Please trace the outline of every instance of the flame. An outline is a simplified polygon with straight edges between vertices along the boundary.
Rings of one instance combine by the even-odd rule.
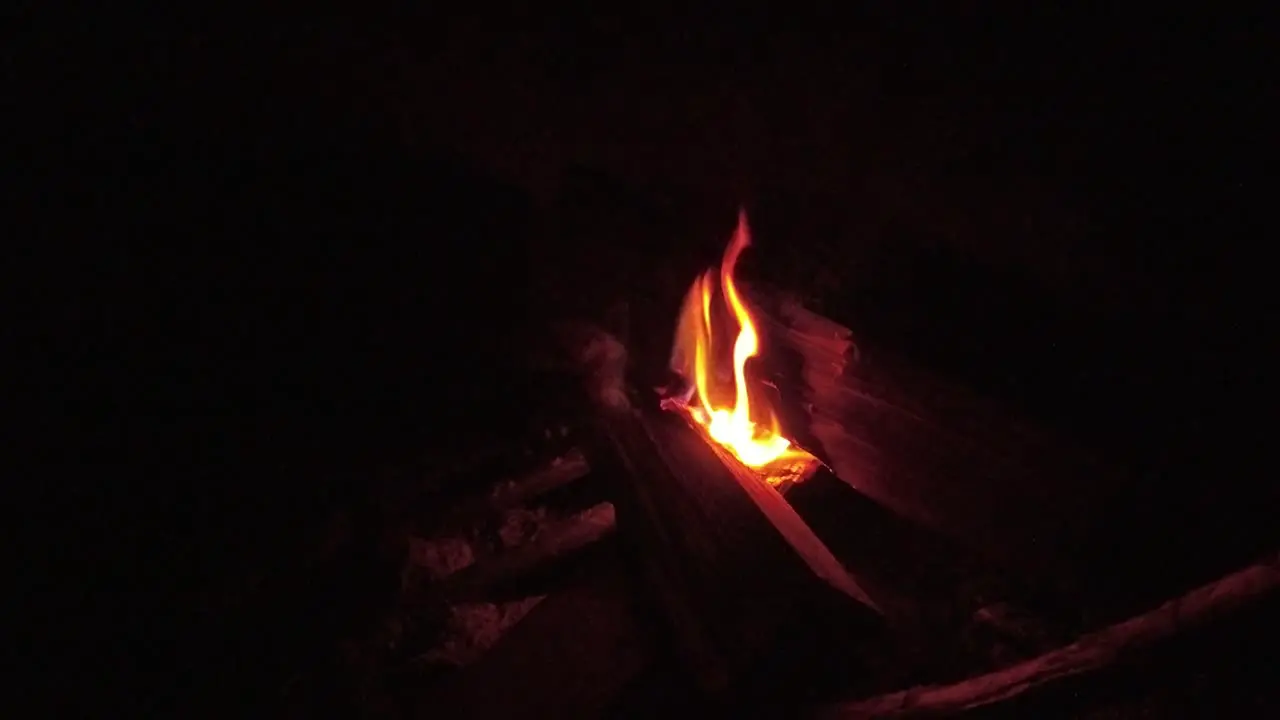
[[[779,461],[811,456],[792,445],[791,441],[782,436],[776,416],[761,398],[752,396],[747,379],[747,363],[760,352],[759,337],[750,313],[740,295],[734,279],[734,269],[743,250],[751,244],[745,211],[740,213],[737,227],[723,258],[718,278],[724,304],[737,327],[737,335],[732,347],[732,403],[726,403],[728,377],[717,376],[716,369],[724,371],[723,357],[718,357],[727,328],[719,327],[712,302],[717,279],[714,270],[708,270],[696,279],[686,296],[678,324],[672,360],[673,368],[684,377],[693,381],[689,396],[685,398],[684,408],[712,439],[727,449],[748,467],[760,469]],[[719,344],[716,339],[717,330],[721,336]]]

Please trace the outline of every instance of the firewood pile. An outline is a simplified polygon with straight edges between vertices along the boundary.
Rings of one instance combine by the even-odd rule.
[[[888,371],[873,375],[843,368],[859,352],[839,325],[757,291],[757,305],[772,341],[789,349],[799,365],[774,368],[795,401],[786,417],[824,461],[816,473],[781,492],[756,482],[679,416],[661,409],[655,391],[636,382],[624,334],[578,323],[560,328],[557,375],[578,399],[571,414],[539,437],[538,449],[500,471],[454,470],[425,494],[406,479],[388,486],[389,517],[399,517],[404,560],[397,597],[378,624],[344,641],[347,672],[356,676],[361,712],[378,717],[645,717],[692,708],[717,713],[745,711],[829,717],[911,716],[993,710],[1077,690],[1082,679],[1152,656],[1187,633],[1272,601],[1280,585],[1280,560],[1273,556],[1120,623],[1100,624],[1085,611],[1050,601],[1055,589],[953,539],[914,498],[887,494],[895,473],[943,472],[947,462],[978,462],[962,453],[937,405],[911,402]],[[1025,428],[994,426],[988,416],[965,430],[979,445],[1032,443]],[[290,683],[286,705],[306,715],[326,690],[316,678]],[[913,430],[841,404],[856,396],[867,406],[922,419]],[[919,434],[940,427],[933,440]]]

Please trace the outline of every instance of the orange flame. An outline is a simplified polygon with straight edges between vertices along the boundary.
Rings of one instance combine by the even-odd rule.
[[[714,271],[708,270],[696,279],[686,296],[678,324],[672,360],[673,368],[687,379],[692,378],[694,384],[684,405],[691,417],[704,428],[712,439],[729,450],[745,465],[759,469],[783,459],[789,460],[808,455],[781,435],[776,416],[760,397],[753,398],[748,387],[746,371],[747,361],[759,353],[759,338],[750,314],[739,294],[733,275],[739,255],[751,243],[745,212],[740,212],[738,225],[723,258],[719,278],[725,304],[737,325],[738,333],[732,347],[733,397],[731,406],[724,403],[727,379],[715,376],[718,346],[714,330],[718,329],[712,303]]]

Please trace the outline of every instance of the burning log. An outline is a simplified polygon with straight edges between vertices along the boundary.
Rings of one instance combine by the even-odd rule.
[[[738,469],[678,417],[620,410],[602,410],[598,425],[603,450],[613,456],[614,497],[625,539],[631,542],[676,633],[681,650],[705,690],[721,690],[803,622],[816,626],[833,613],[843,621],[855,618],[869,628],[880,625],[876,605],[779,495],[746,468]]]
[[[718,275],[710,270],[695,280],[681,308],[670,368],[687,383],[663,399],[664,413],[631,404],[626,349],[609,335],[578,328],[570,337],[587,379],[597,424],[593,461],[613,483],[623,537],[635,549],[676,633],[679,648],[704,689],[717,689],[749,672],[754,661],[776,651],[777,645],[802,630],[787,623],[788,618],[807,617],[808,630],[830,643],[835,634],[822,628],[833,617],[857,618],[863,632],[872,625],[927,638],[928,623],[947,612],[924,612],[913,599],[888,590],[901,573],[883,572],[885,561],[866,562],[866,552],[851,553],[863,560],[857,580],[777,491],[776,463],[792,457],[819,466],[807,448],[824,449],[812,431],[822,415],[779,417],[773,413],[787,399],[778,388],[801,389],[799,384],[769,388],[771,376],[759,372],[777,363],[776,350],[783,350],[783,361],[806,350],[800,372],[812,393],[838,387],[843,358],[850,346],[846,333],[795,332],[790,347],[777,339],[793,329],[756,310],[735,284],[734,264],[750,240],[742,217]],[[909,576],[901,589],[949,585]],[[849,431],[837,424],[842,439],[862,439],[857,424]],[[884,529],[886,512],[876,505],[872,524]],[[789,670],[800,672],[803,662],[788,657]],[[839,459],[848,460],[848,444],[841,444]],[[868,596],[867,587],[876,589],[875,602]],[[961,589],[948,587],[949,599]],[[913,439],[933,442],[927,434]],[[822,399],[810,396],[812,407]]]
[[[774,650],[811,632],[814,643],[831,642],[838,628],[865,637],[868,630],[884,628],[877,604],[769,482],[779,479],[764,471],[777,460],[816,462],[781,436],[747,383],[743,365],[756,353],[755,332],[732,283],[735,260],[749,242],[745,217],[741,217],[718,278],[729,313],[714,313],[710,302],[716,276],[709,271],[689,291],[678,327],[674,369],[694,385],[685,398],[668,398],[667,412],[659,411],[655,396],[649,407],[633,407],[626,380],[629,368],[625,346],[606,333],[583,328],[566,335],[585,374],[594,417],[592,464],[609,480],[622,536],[638,558],[659,604],[674,631],[677,648],[699,685],[713,694],[761,669],[764,656],[784,657]],[[804,657],[787,657],[779,673],[803,673]],[[733,324],[737,323],[737,340],[728,343]],[[724,405],[733,392],[732,408]]]
[[[949,685],[920,687],[826,708],[819,716],[837,718],[899,717],[950,715],[1006,701],[1048,688],[1070,678],[1098,671],[1128,659],[1196,626],[1200,626],[1273,596],[1280,590],[1280,555],[1273,555],[1266,560],[1200,587],[1149,612],[1084,636],[1069,645],[1016,665]]]
[[[679,652],[703,689],[716,693],[754,669],[753,665],[787,636],[793,639],[806,630],[835,637],[835,627],[880,628],[880,617],[875,604],[778,493],[754,473],[723,452],[678,414],[633,408],[624,385],[626,354],[620,343],[600,333],[588,343],[590,363],[589,393],[594,403],[596,452],[591,461],[611,480],[619,527],[644,568],[645,576],[674,631]],[[801,673],[804,658],[787,658],[787,669]]]

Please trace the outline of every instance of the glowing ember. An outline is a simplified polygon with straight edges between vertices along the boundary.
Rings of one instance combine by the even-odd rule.
[[[782,435],[775,415],[759,396],[751,396],[746,375],[747,361],[759,353],[759,338],[751,317],[738,292],[733,275],[740,253],[751,243],[745,212],[740,212],[737,228],[723,258],[718,278],[724,305],[718,314],[712,303],[716,278],[714,270],[709,270],[695,280],[686,297],[681,311],[672,357],[672,367],[693,384],[682,406],[712,439],[730,451],[745,465],[758,469],[813,459],[809,454],[795,447]],[[731,366],[723,352],[727,333],[731,331],[723,310],[728,310],[737,326],[737,335],[732,347]],[[773,485],[780,481],[771,471],[765,476]],[[732,372],[731,387],[725,371],[730,368]]]

